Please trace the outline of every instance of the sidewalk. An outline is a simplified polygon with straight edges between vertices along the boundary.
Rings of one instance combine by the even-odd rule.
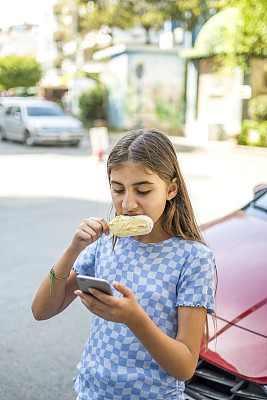
[[[259,154],[263,155],[267,157],[267,148],[252,146],[238,145],[235,141],[231,140],[223,141],[213,141],[197,142],[194,140],[184,137],[178,136],[174,136],[170,135],[169,138],[172,142],[178,152],[189,152],[203,150],[227,151],[254,154]],[[110,145],[111,149],[119,139],[124,136],[124,133],[110,133],[109,135]]]

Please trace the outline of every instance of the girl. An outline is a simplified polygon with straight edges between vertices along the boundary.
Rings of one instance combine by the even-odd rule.
[[[99,399],[135,400],[152,399],[183,399],[184,382],[193,375],[196,367],[207,314],[214,312],[214,260],[212,252],[207,248],[198,230],[183,178],[180,171],[175,151],[170,141],[165,135],[153,130],[140,130],[127,133],[115,146],[108,157],[107,170],[116,215],[147,215],[155,222],[151,233],[139,236],[111,238],[108,223],[102,218],[89,218],[82,222],[65,252],[41,284],[32,305],[33,316],[39,320],[50,318],[64,310],[77,296],[94,315],[89,339],[85,345],[74,386],[78,399],[86,400]],[[77,274],[98,276],[113,282],[114,297],[94,289],[90,295],[79,291],[76,279]]]

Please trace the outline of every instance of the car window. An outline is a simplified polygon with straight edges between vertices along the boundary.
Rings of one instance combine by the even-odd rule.
[[[21,110],[20,107],[12,107],[11,113],[14,115],[14,114],[19,113],[21,114]]]
[[[28,116],[32,116],[36,117],[40,116],[61,116],[65,115],[61,109],[59,108],[61,107],[44,107],[31,106],[27,107],[27,112]]]
[[[12,111],[12,107],[13,109],[12,105],[11,107],[8,107],[5,113],[5,114],[10,115]]]
[[[257,197],[246,206],[243,209],[243,211],[251,215],[262,218],[267,220],[267,191],[266,191],[261,194],[261,195]]]

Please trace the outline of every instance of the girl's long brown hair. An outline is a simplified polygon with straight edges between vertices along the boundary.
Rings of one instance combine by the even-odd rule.
[[[176,177],[178,181],[178,191],[175,197],[171,200],[167,201],[163,215],[163,228],[166,233],[174,237],[181,237],[186,240],[199,242],[206,245],[202,237],[196,221],[192,206],[182,174],[179,165],[175,149],[167,136],[155,130],[149,129],[142,129],[129,132],[119,140],[110,153],[107,162],[107,171],[109,182],[111,171],[120,167],[125,163],[130,162],[138,165],[155,173],[164,181],[169,185]],[[206,346],[208,342],[208,323],[206,317]]]

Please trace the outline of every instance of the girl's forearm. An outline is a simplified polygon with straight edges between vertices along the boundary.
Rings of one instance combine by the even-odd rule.
[[[50,276],[49,272],[41,284],[36,294],[32,304],[32,310],[34,317],[38,320],[48,319],[52,317],[58,313],[62,304],[66,300],[70,302],[76,297],[70,290],[71,299],[65,299],[66,295],[66,288],[69,283],[67,280],[61,280],[54,278],[52,288],[50,292],[51,284]],[[58,277],[65,278],[69,275],[72,268],[73,264],[76,259],[78,255],[69,247],[62,256],[57,262],[54,267],[54,274]]]
[[[194,373],[196,367],[197,361],[187,346],[183,343],[168,336],[158,328],[141,307],[140,308],[136,316],[132,318],[127,325],[128,327],[147,350],[155,361],[167,372],[178,380],[184,381],[189,379]]]

